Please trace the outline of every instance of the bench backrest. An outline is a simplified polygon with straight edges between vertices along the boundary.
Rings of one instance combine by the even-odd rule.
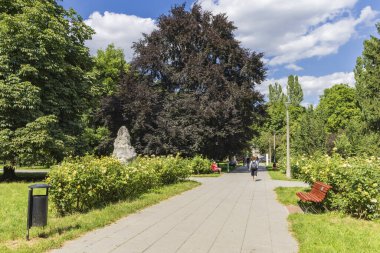
[[[318,198],[323,199],[324,199],[327,193],[332,187],[332,186],[326,184],[321,182],[315,182],[312,187],[311,193],[317,196]]]

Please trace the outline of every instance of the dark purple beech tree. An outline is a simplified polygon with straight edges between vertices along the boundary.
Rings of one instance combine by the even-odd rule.
[[[182,4],[171,9],[170,13],[159,17],[156,30],[134,44],[135,57],[131,63],[131,71],[123,77],[117,93],[105,99],[99,115],[114,134],[121,125],[126,125],[131,132],[132,143],[140,154],[167,154],[180,153],[186,157],[199,153],[211,158],[222,158],[239,152],[248,146],[251,139],[256,134],[252,125],[259,124],[263,110],[263,96],[254,88],[264,80],[266,72],[262,60],[262,54],[250,51],[241,47],[233,34],[236,28],[227,18],[225,14],[214,15],[201,9],[200,5],[194,5],[188,12]]]

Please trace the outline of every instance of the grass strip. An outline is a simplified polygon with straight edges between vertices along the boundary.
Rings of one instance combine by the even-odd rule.
[[[26,229],[27,187],[28,183],[6,183],[0,184],[0,201],[1,205],[0,212],[0,218],[2,222],[0,224],[0,252],[4,253],[9,252],[43,252],[51,249],[60,247],[65,241],[74,239],[89,231],[109,224],[121,218],[176,195],[183,192],[192,189],[200,184],[192,181],[187,181],[182,183],[161,187],[153,190],[132,201],[123,201],[113,204],[101,209],[97,209],[83,214],[75,214],[63,217],[57,217],[52,206],[49,204],[49,211],[48,224],[44,229],[33,227],[30,232],[31,241],[25,241]]]
[[[277,187],[275,190],[277,196],[278,201],[284,205],[297,205],[298,197],[296,196],[296,192],[304,191],[302,192],[304,192],[308,190],[308,188],[300,187]]]
[[[359,252],[364,253],[375,253],[380,251],[380,221],[370,221],[360,220],[338,213],[325,213],[320,215],[312,214],[291,214],[288,219],[291,224],[291,229],[296,238],[299,242],[300,248],[300,253],[338,253],[342,252],[349,253],[355,253]]]
[[[359,252],[364,253],[375,253],[379,252],[380,246],[380,220],[374,221],[368,221],[356,219],[340,213],[331,212],[320,214],[302,214],[298,213],[290,214],[288,219],[292,233],[299,242],[299,253],[355,253]],[[305,188],[293,187],[290,188],[280,187],[275,189],[279,201],[285,205],[293,204],[297,204],[296,192],[305,190]]]
[[[271,166],[267,166],[267,170],[270,176],[273,180],[277,180],[292,181],[299,181],[301,180],[290,178],[290,179],[286,177],[286,175],[279,170],[278,169],[274,170],[273,169]]]

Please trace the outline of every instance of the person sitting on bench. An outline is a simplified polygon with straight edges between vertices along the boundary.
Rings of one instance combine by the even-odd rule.
[[[214,160],[211,165],[211,169],[213,172],[217,172],[221,173],[221,168],[219,167],[218,166]]]

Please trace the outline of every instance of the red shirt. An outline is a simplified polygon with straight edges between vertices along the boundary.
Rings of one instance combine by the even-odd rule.
[[[211,170],[216,171],[214,170],[218,170],[218,167],[216,163],[212,163],[211,168]]]

